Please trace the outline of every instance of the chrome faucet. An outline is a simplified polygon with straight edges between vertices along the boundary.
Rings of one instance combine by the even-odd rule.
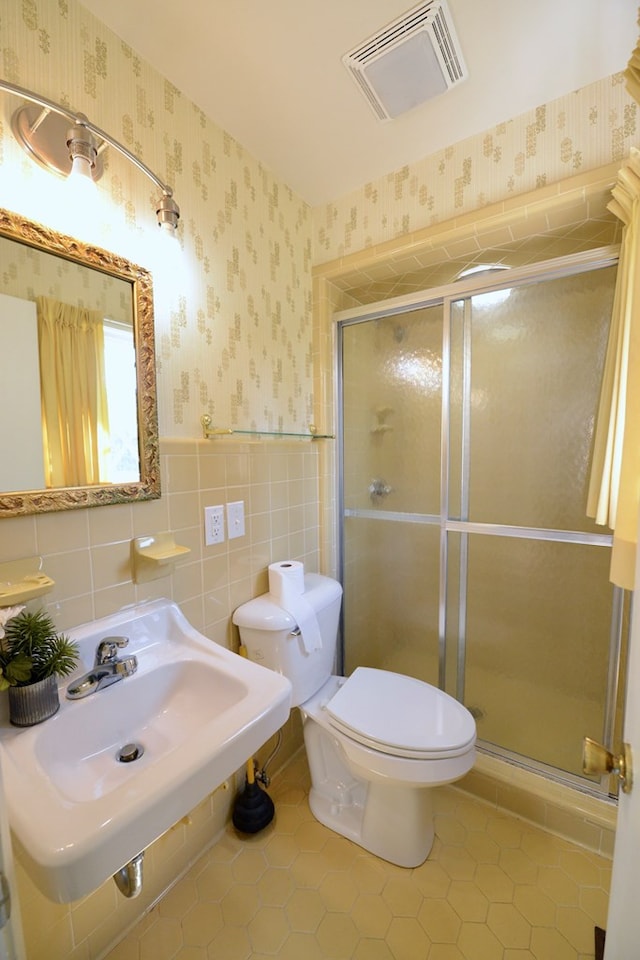
[[[97,646],[94,667],[67,688],[66,695],[67,699],[81,699],[97,691],[105,688],[135,673],[138,666],[137,658],[133,655],[126,657],[118,657],[118,650],[128,645],[129,641],[127,637],[117,636],[112,636],[103,639]]]

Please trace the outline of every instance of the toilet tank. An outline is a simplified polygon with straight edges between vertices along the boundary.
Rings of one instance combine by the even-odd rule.
[[[328,679],[334,668],[342,590],[341,585],[333,579],[317,574],[306,574],[304,578],[305,589],[304,598],[314,611],[319,626],[321,641],[320,648],[306,652],[301,636],[294,634],[298,626],[294,617],[275,602],[268,592],[238,607],[233,615],[233,623],[238,626],[241,640],[250,659],[287,677],[292,685],[292,706],[297,706],[309,699]]]

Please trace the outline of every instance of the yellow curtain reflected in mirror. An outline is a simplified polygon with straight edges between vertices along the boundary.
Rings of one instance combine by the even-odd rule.
[[[103,318],[100,312],[40,296],[37,300],[38,325],[46,482],[48,487],[80,486],[100,483],[100,437],[108,434],[108,412],[104,371],[104,343]]]

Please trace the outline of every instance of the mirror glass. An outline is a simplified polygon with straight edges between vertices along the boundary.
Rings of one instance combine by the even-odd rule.
[[[152,288],[151,273],[112,253],[79,242],[12,213],[0,210],[0,450],[0,517],[156,498],[160,496]]]

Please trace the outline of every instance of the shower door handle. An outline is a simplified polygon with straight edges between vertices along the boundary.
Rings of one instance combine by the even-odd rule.
[[[588,775],[596,775],[615,774],[619,779],[624,793],[629,793],[632,787],[633,777],[631,746],[627,743],[623,743],[619,754],[615,755],[604,746],[586,736],[583,740],[583,772]]]

